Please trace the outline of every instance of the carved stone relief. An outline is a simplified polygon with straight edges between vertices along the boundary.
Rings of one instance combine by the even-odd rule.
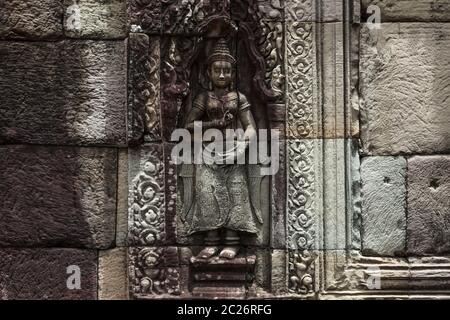
[[[303,251],[291,251],[289,255],[289,292],[296,294],[301,294],[306,295],[314,293],[315,266],[314,261],[317,257],[316,253],[312,253],[307,250]]]
[[[174,247],[137,247],[129,249],[129,254],[130,260],[129,264],[130,280],[130,290],[133,296],[137,298],[144,296],[150,297],[153,296],[161,296],[165,295],[172,296],[179,296],[181,293],[181,285],[180,287],[181,278],[178,257],[178,248]]]
[[[314,39],[314,29],[313,24],[296,22],[286,24],[287,71],[288,82],[287,91],[287,110],[287,136],[291,138],[305,138],[314,137],[316,133],[314,127],[314,105],[315,101],[313,92],[315,85],[313,82],[315,78],[315,67],[313,63],[315,54]]]
[[[128,244],[133,245],[152,246],[158,244],[162,244],[166,240],[165,229],[164,170],[164,163],[161,161],[162,157],[162,150],[157,146],[150,146],[150,147],[135,149],[130,149],[129,159],[136,164],[136,168],[129,168],[129,220],[129,227]]]
[[[156,296],[193,295],[203,297],[268,297],[272,295],[301,298],[320,298],[324,296],[387,296],[393,292],[404,294],[405,289],[434,290],[447,287],[449,280],[444,274],[442,284],[438,282],[433,270],[448,272],[448,261],[442,257],[387,257],[403,251],[403,225],[391,215],[388,220],[393,230],[401,229],[399,241],[390,247],[378,241],[377,230],[370,219],[374,207],[367,201],[368,189],[367,182],[391,188],[389,177],[380,182],[377,175],[361,169],[359,134],[358,66],[357,48],[359,28],[340,22],[355,19],[358,5],[339,1],[249,1],[226,1],[222,7],[213,1],[162,1],[160,8],[160,53],[159,70],[162,150],[156,157],[164,168],[157,178],[161,192],[160,212],[165,216],[161,221],[163,238],[141,242],[146,219],[133,216],[136,221],[130,229],[137,244],[143,247],[130,252],[133,291],[141,298]],[[198,97],[211,89],[211,79],[206,71],[208,59],[221,38],[225,41],[232,59],[236,59],[237,71],[232,85],[248,99],[257,128],[278,128],[284,131],[280,148],[282,163],[280,172],[256,183],[264,201],[261,212],[264,227],[257,231],[258,241],[242,242],[247,246],[231,259],[201,260],[205,239],[189,232],[190,227],[181,218],[195,198],[193,186],[200,181],[194,166],[176,166],[170,159],[170,137],[175,128],[184,128]],[[156,257],[167,255],[157,241],[176,246],[181,258],[174,264],[164,262],[145,268],[144,255],[159,261]],[[382,290],[376,293],[371,292],[371,279],[379,274],[384,284]],[[133,202],[141,206],[144,198],[139,192],[139,173],[134,172],[136,193]],[[142,167],[151,154],[143,152],[140,161]],[[218,285],[219,277],[237,282]],[[368,80],[372,81],[373,73],[363,68]],[[241,199],[252,197],[240,188]],[[434,179],[429,187],[441,192]],[[366,51],[374,46],[370,43],[362,46]],[[142,131],[148,130],[151,126],[148,120]],[[402,198],[398,205],[400,213],[404,203]],[[149,54],[158,51],[149,45]],[[205,185],[219,187],[217,182]],[[236,271],[233,275],[224,265]],[[142,28],[139,32],[153,33]],[[382,188],[375,188],[379,196]],[[389,167],[385,176],[394,168]]]
[[[144,141],[157,141],[161,139],[160,101],[160,51],[160,42],[159,37],[149,37],[143,34],[131,33],[129,40],[129,78],[128,82],[129,92],[128,101],[129,109],[128,121],[129,131],[129,143],[136,144]]]

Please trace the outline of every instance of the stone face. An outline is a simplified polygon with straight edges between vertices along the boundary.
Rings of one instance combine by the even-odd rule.
[[[0,246],[17,247],[41,247],[54,246],[100,248],[108,248],[114,241],[116,194],[116,174],[117,158],[115,149],[99,148],[52,147],[23,146],[1,146],[0,151],[0,218]]]
[[[126,47],[124,41],[61,41],[59,42],[4,42],[0,44],[0,93],[2,97],[0,108],[0,143],[67,144],[100,145],[126,145]]]
[[[35,249],[0,249],[0,300],[47,299],[53,300],[60,299],[97,299],[97,251],[73,249]],[[78,275],[74,268],[79,267],[80,283],[80,289],[68,289],[67,284],[76,284],[72,277]]]
[[[128,298],[127,265],[127,248],[118,248],[113,250],[101,251],[99,253],[99,263],[98,282],[99,280],[98,297],[101,300],[123,300]]]
[[[387,22],[426,21],[432,22],[443,21],[450,21],[450,0],[413,0],[415,1],[407,0],[362,0],[362,14],[365,22],[372,12],[368,13],[368,9],[370,5],[375,5],[380,8],[381,18],[381,22]]]
[[[440,255],[450,253],[450,156],[415,156],[408,160],[408,225],[407,229],[408,249],[408,253],[415,255],[422,255],[433,254]]]
[[[48,0],[42,0],[38,1],[32,0],[4,0],[0,2],[0,38],[32,39],[55,38],[62,36],[62,24],[63,8],[60,1]]]
[[[125,38],[127,34],[126,17],[126,0],[81,0],[76,2],[72,0],[64,0],[64,28],[66,36],[76,38],[97,38],[108,39]]]
[[[406,204],[406,160],[402,157],[368,157],[362,159],[361,168],[362,190],[362,245],[363,254],[370,255],[392,256],[404,254],[405,249],[406,223],[406,214],[405,210]]]
[[[395,24],[385,23],[381,29],[373,31],[364,26],[361,33],[360,85],[361,97],[361,135],[364,153],[378,155],[384,155],[404,153],[409,154],[443,152],[450,150],[450,108],[448,108],[448,99],[450,95],[450,57],[447,53],[450,49],[450,30],[447,24],[420,23],[410,24]]]

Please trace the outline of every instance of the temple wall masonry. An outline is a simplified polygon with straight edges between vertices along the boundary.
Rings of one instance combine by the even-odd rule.
[[[145,0],[0,0],[0,299],[137,299],[224,298],[354,299],[401,297],[450,298],[450,0],[280,0],[167,1]],[[245,164],[245,174],[234,171],[215,172],[193,166],[177,165],[170,156],[177,142],[171,141],[173,130],[187,127],[197,97],[207,92],[210,98],[216,83],[208,69],[212,56],[218,52],[235,61],[231,84],[224,90],[244,96],[257,129],[279,130],[279,170],[272,175],[261,175],[257,165]],[[239,233],[239,250],[234,258],[199,259],[209,238],[190,231],[201,223],[190,210],[215,205],[198,190],[210,190],[222,207],[251,209],[256,234]],[[220,240],[236,246],[236,235],[221,229]],[[373,290],[365,279],[374,275],[382,287]],[[80,270],[80,288],[67,286]]]

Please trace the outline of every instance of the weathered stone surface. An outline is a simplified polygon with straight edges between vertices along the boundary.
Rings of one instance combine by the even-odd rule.
[[[75,2],[74,0],[64,0],[64,28],[66,36],[76,38],[95,38],[110,39],[125,38],[127,34],[126,15],[126,0],[80,0]]]
[[[116,246],[121,247],[127,246],[126,245],[128,230],[128,164],[128,149],[118,149],[118,163],[117,186],[117,208],[116,231]]]
[[[279,147],[279,169],[271,179],[271,194],[272,198],[271,209],[269,215],[272,219],[270,232],[271,240],[271,248],[283,249],[286,248],[286,193],[287,179],[286,156],[286,141],[281,139]]]
[[[101,251],[99,252],[98,281],[98,298],[101,300],[122,300],[127,299],[128,295],[127,263],[127,248],[118,248],[113,250]]]
[[[32,0],[4,0],[0,2],[0,38],[34,39],[53,38],[61,37],[63,32],[62,25],[63,8],[60,1],[48,0],[42,0],[38,1]]]
[[[450,156],[417,156],[408,160],[408,224],[407,229],[408,249],[408,253],[415,255],[438,254],[436,255],[449,254],[450,248]]]
[[[362,0],[362,15],[365,22],[372,13],[372,11],[368,12],[369,5],[375,5],[380,8],[381,18],[381,22],[390,22],[423,21],[425,22],[450,21],[450,0],[413,0],[415,1],[407,0]]]
[[[2,100],[0,107],[0,143],[68,144],[111,145],[126,145],[126,47],[124,41],[61,41],[59,42],[4,42],[0,44],[0,93]]]
[[[33,246],[55,246],[101,248],[107,248],[114,242],[116,190],[116,171],[117,161],[116,150],[103,148],[48,147],[26,146],[1,146],[0,151],[0,218],[0,246],[26,247]]]
[[[361,135],[364,153],[378,155],[444,152],[450,150],[450,108],[448,108],[448,99],[450,95],[450,57],[447,53],[450,49],[450,30],[447,24],[409,24],[405,23],[399,24],[385,23],[380,30],[369,30],[366,25],[362,28],[361,35],[360,85],[361,97]]]
[[[97,251],[73,249],[35,249],[0,249],[0,300],[31,299],[97,299]],[[67,283],[74,284],[70,277],[77,274],[69,268],[71,266],[75,266],[79,267],[80,275],[80,289],[68,289]]]
[[[302,211],[298,211],[299,216],[297,219],[298,223],[306,229],[313,238],[308,240],[316,245],[312,247],[299,247],[299,249],[318,250],[322,251],[343,250],[347,249],[346,227],[344,215],[342,213],[346,211],[347,185],[346,156],[349,140],[339,139],[325,139],[312,141],[312,145],[309,145],[305,142],[299,146],[305,150],[299,153],[298,150],[289,157],[298,157],[299,164],[296,174],[300,176],[300,180],[304,186],[297,187],[301,194],[303,194],[309,200],[304,204],[310,219],[303,219]],[[323,244],[321,240],[314,243],[314,239],[320,239],[321,210],[323,210]],[[305,159],[309,162],[309,166],[303,166],[301,159]],[[308,168],[303,177],[298,173]],[[308,201],[313,206],[309,207]],[[296,202],[294,198],[291,202]],[[312,225],[308,225],[311,221]]]
[[[271,253],[271,292],[275,294],[281,294],[287,292],[287,277],[286,273],[287,269],[287,250],[273,250]]]
[[[270,249],[256,249],[255,252],[256,261],[254,270],[250,270],[247,274],[247,280],[250,284],[254,283],[255,287],[259,288],[266,291],[270,291],[271,275],[272,277],[271,271],[271,267],[272,258]],[[247,252],[252,252],[252,250],[247,249]],[[248,259],[248,263],[250,262],[252,258]]]
[[[406,214],[405,210],[406,204],[406,160],[402,157],[367,157],[362,160],[361,167],[362,189],[362,238],[363,254],[370,255],[392,256],[404,254],[406,243]]]

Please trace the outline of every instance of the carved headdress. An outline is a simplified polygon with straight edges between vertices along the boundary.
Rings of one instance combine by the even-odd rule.
[[[233,65],[237,62],[231,53],[227,43],[225,39],[221,38],[221,39],[217,41],[213,50],[212,54],[209,56],[208,61],[208,65],[211,65],[213,62],[218,61],[227,61],[231,63]]]

